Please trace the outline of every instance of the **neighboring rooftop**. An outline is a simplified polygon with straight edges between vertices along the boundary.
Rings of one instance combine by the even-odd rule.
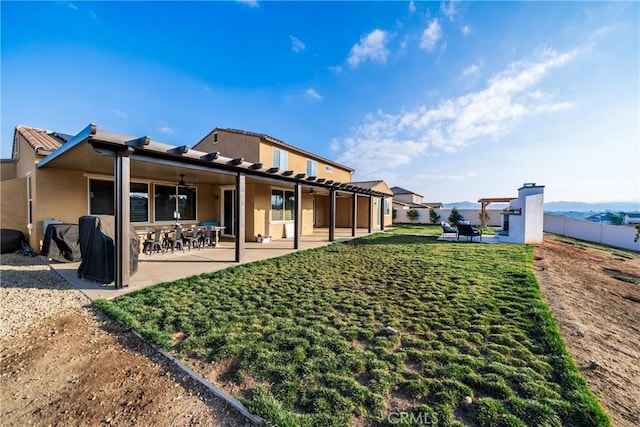
[[[411,194],[423,197],[423,196],[419,194],[403,188],[396,186],[395,186],[391,188],[391,189],[394,194],[394,195]]]

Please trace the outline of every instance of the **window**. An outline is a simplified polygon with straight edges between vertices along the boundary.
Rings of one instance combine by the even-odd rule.
[[[26,177],[27,179],[27,221],[28,225],[33,223],[32,208],[32,177],[31,173],[28,173]]]
[[[271,217],[272,221],[290,221],[294,219],[295,199],[294,191],[289,191],[277,189],[273,189],[271,197]]]
[[[89,215],[114,215],[114,183],[110,180],[90,179],[89,184]],[[149,222],[149,197],[148,184],[131,182],[130,185],[130,222]]]
[[[306,175],[312,177],[318,176],[317,175],[317,162],[312,160],[307,159],[306,170]]]
[[[180,212],[180,220],[188,220],[192,221],[196,220],[197,204],[197,195],[196,188],[183,186],[155,185],[154,190],[155,221],[174,221],[174,212]]]
[[[390,199],[385,198],[384,201],[384,214],[385,216],[390,214]]]
[[[287,170],[288,164],[288,152],[275,148],[273,150],[273,167],[276,167],[283,171]]]
[[[328,165],[325,166],[325,171],[328,173],[332,173],[333,171],[333,167]]]

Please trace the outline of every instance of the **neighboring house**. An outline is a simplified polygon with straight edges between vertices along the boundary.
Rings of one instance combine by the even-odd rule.
[[[329,241],[335,240],[335,227],[351,227],[354,236],[356,227],[381,228],[392,223],[392,214],[386,207],[393,194],[384,184],[370,187],[351,182],[352,169],[304,151],[262,134],[217,128],[192,148],[161,143],[146,137],[133,137],[101,129],[92,124],[74,136],[20,125],[14,131],[12,158],[2,161],[2,198],[1,227],[21,230],[27,235],[31,246],[38,250],[42,242],[46,222],[53,219],[75,224],[82,215],[115,214],[122,230],[127,230],[130,224],[141,229],[174,225],[174,213],[179,213],[181,222],[186,226],[207,221],[216,221],[225,227],[225,234],[236,237],[236,260],[241,260],[245,241],[254,241],[258,234],[280,238],[293,236],[296,249],[301,235],[311,234],[319,227],[327,227]],[[279,164],[275,164],[276,152]]]
[[[613,221],[615,217],[622,216],[623,214],[622,213],[618,214],[611,212],[603,212],[605,213],[600,212],[602,213],[597,213],[589,216],[584,219],[591,222],[610,224],[615,221]]]
[[[443,208],[443,204],[440,202],[424,202],[424,197],[421,195],[397,186],[391,188],[393,195],[393,207],[397,209],[439,209]]]

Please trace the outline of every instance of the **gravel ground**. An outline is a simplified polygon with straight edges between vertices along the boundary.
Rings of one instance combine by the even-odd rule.
[[[87,305],[91,302],[83,293],[71,287],[60,275],[50,268],[43,256],[29,257],[15,253],[2,255],[0,262],[0,339],[7,337],[17,337],[23,335],[27,329],[45,319],[70,309],[82,307]]]

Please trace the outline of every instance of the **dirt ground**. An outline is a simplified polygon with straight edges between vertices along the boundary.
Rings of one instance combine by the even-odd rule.
[[[68,310],[29,328],[19,337],[7,337],[0,340],[0,425],[81,425],[236,426],[245,424],[232,411],[189,379],[156,357],[151,349],[116,323],[86,308]],[[615,426],[640,426],[640,285],[618,280],[615,276],[640,280],[640,255],[630,259],[608,252],[547,240],[534,250],[534,268],[545,300],[549,304],[569,350],[583,374],[613,420]],[[591,360],[596,360],[601,366],[595,369],[589,369]]]
[[[636,255],[631,259],[609,252],[589,248],[583,249],[577,246],[546,239],[544,243],[534,249],[534,270],[544,298],[551,310],[570,353],[595,394],[611,417],[614,426],[640,427],[640,256]],[[594,369],[589,368],[593,359],[601,365]]]
[[[0,379],[0,425],[118,425],[177,426],[237,426],[246,424],[189,378],[154,357],[150,348],[114,322],[99,314],[97,319],[89,309],[82,308],[48,319],[30,329],[20,339],[10,338],[0,340],[0,352],[2,371]]]

